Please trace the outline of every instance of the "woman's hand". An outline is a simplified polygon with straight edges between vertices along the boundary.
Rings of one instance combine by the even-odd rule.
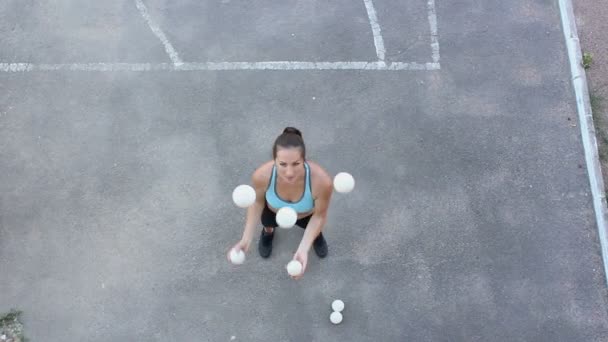
[[[298,249],[294,255],[293,259],[299,261],[302,265],[302,272],[298,275],[294,276],[290,276],[294,279],[297,280],[301,278],[306,270],[307,263],[308,257],[308,253],[307,251],[303,251]]]
[[[228,260],[231,262],[231,260],[230,255],[232,250],[238,251],[241,250],[246,254],[249,250],[250,244],[251,243],[243,240],[241,240],[238,242],[228,250],[227,255]]]

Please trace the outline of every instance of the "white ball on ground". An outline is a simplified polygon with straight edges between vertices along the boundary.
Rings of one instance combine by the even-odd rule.
[[[276,221],[279,226],[279,227],[287,229],[293,227],[297,221],[297,214],[295,210],[293,208],[289,207],[281,207],[277,212],[276,217]]]
[[[255,202],[256,196],[255,190],[250,186],[246,184],[238,185],[233,191],[232,196],[233,201],[237,206],[242,208],[246,208],[250,206]]]
[[[291,260],[287,265],[287,269],[288,273],[292,276],[296,276],[300,274],[301,274],[303,266],[298,260]]]
[[[238,250],[232,249],[230,253],[230,258],[232,263],[236,265],[239,265],[244,263],[245,259],[245,254],[242,250]]]
[[[339,172],[334,178],[333,184],[336,191],[342,193],[346,193],[350,192],[354,189],[355,183],[355,181],[352,175],[346,172]]]
[[[343,315],[339,312],[332,312],[330,316],[330,320],[333,324],[337,324],[341,323],[343,319]]]
[[[345,306],[343,301],[338,299],[333,301],[331,306],[333,311],[339,312],[343,311],[344,307]]]

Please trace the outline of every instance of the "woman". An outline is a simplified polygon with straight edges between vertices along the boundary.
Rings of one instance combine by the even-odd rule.
[[[288,206],[294,209],[298,215],[297,225],[306,230],[293,258],[301,262],[303,267],[300,275],[293,277],[295,279],[301,278],[306,269],[309,250],[312,245],[318,257],[324,258],[327,254],[327,244],[323,236],[322,231],[327,220],[327,212],[333,189],[333,181],[329,174],[320,166],[314,162],[306,160],[306,151],[301,132],[297,128],[287,127],[275,140],[273,148],[273,160],[266,162],[253,172],[252,179],[253,187],[256,192],[256,202],[248,208],[244,231],[241,240],[232,248],[248,252],[257,222],[260,217],[263,227],[258,244],[258,251],[262,257],[267,258],[271,255],[274,230],[278,225],[275,219],[277,211],[282,207]]]

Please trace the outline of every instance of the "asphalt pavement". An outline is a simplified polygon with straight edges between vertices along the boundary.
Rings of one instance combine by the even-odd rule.
[[[552,1],[457,1],[435,3],[440,57],[438,70],[350,70],[98,71],[76,70],[0,72],[0,311],[21,308],[27,336],[34,341],[604,341],[608,335],[607,293],[568,63],[557,3]],[[364,1],[274,2],[144,0],[150,15],[185,62],[328,61],[376,61],[377,48]],[[354,192],[334,195],[325,232],[330,255],[321,261],[311,250],[308,270],[300,281],[290,279],[285,269],[302,236],[302,229],[278,230],[272,257],[264,260],[256,253],[257,236],[243,266],[229,264],[225,252],[241,237],[246,212],[232,203],[231,192],[237,185],[249,182],[252,170],[271,158],[272,141],[288,125],[302,130],[309,156],[333,175],[345,170],[356,178]],[[167,50],[132,1],[39,3],[10,0],[0,5],[0,63],[171,63]],[[432,63],[429,2],[376,0],[375,6],[389,61]],[[344,321],[336,326],[329,321],[331,301],[338,298],[345,302]]]

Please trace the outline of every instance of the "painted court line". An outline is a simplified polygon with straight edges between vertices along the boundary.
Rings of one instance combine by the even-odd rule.
[[[164,47],[172,62],[177,65],[183,63],[179,57],[176,51],[171,44],[159,26],[155,24],[149,15],[146,7],[141,0],[135,0],[136,5],[139,11],[147,23],[150,28],[153,32],[160,40]]]
[[[385,52],[386,52],[383,39],[381,33],[380,25],[379,25],[375,9],[373,5],[372,0],[364,0],[368,16],[372,30],[373,34],[377,57],[378,57],[379,61],[385,61]]]
[[[409,62],[397,62],[385,63],[385,56],[386,51],[375,9],[372,0],[364,0],[373,34],[378,61],[350,61],[328,62],[282,61],[248,62],[183,62],[161,29],[151,18],[142,0],[135,0],[136,6],[152,31],[160,40],[173,63],[76,63],[66,64],[0,63],[0,72],[60,71],[132,71],[136,72],[145,71],[203,71],[258,70],[364,70],[391,71],[425,71],[440,70],[439,55],[439,46],[437,36],[437,23],[435,5],[435,0],[427,0],[428,15],[431,31],[432,62],[423,63]]]
[[[440,70],[440,63],[413,63],[395,62],[391,63],[379,62],[301,62],[279,61],[271,61],[267,62],[216,62],[196,63],[184,62],[179,64],[165,63],[86,63],[64,64],[42,64],[20,63],[0,63],[0,72],[58,71],[182,71],[219,71],[242,70],[353,70],[419,71]]]
[[[427,6],[428,12],[428,17],[430,26],[431,38],[431,42],[432,56],[433,62],[438,63],[440,58],[439,53],[439,48],[437,28],[437,20],[436,15],[435,0],[428,0]]]

